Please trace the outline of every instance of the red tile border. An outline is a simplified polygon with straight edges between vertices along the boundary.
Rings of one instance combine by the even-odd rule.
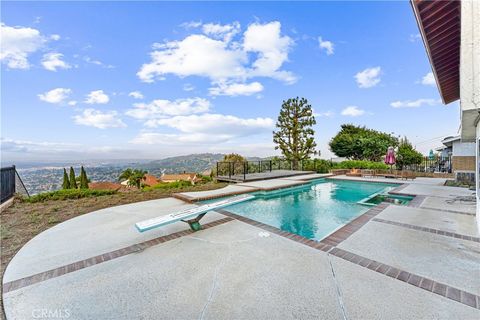
[[[387,203],[382,203],[374,207],[373,207],[363,214],[359,216],[350,222],[331,234],[325,238],[320,241],[326,243],[333,246],[336,246],[345,240],[362,227],[368,222],[385,209],[390,205]]]
[[[374,217],[390,205],[386,203],[381,203],[366,212],[321,241],[315,241],[265,224],[233,213],[224,209],[220,209],[215,211],[227,216],[273,233],[301,244],[307,245],[312,248],[326,252],[340,258],[371,270],[414,286],[474,308],[480,309],[480,296],[437,282],[431,279],[427,278],[384,264],[339,248],[336,246],[343,241],[369,221],[379,219]]]
[[[431,279],[424,277],[402,270],[396,268],[358,255],[348,251],[335,247],[329,253],[337,257],[385,275],[394,279],[399,280],[416,287],[433,293],[458,302],[477,309],[480,309],[480,296],[458,289],[442,283],[437,282]]]
[[[419,231],[427,232],[443,236],[451,237],[469,241],[479,242],[480,244],[480,238],[451,232],[444,231],[436,229],[418,226],[394,221],[377,218],[374,218],[373,221],[378,222],[389,224]]]
[[[53,269],[26,277],[8,282],[3,284],[3,294],[12,291],[63,275],[69,273],[111,260],[134,253],[137,253],[156,245],[192,234],[194,232],[188,229],[163,236],[129,246],[86,259]],[[202,229],[208,229],[234,220],[232,217],[226,217],[221,219],[202,225]]]

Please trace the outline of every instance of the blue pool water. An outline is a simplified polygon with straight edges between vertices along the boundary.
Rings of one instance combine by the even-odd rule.
[[[370,208],[357,203],[357,202],[375,193],[386,192],[398,185],[391,184],[359,182],[335,180],[319,180],[305,186],[291,188],[275,191],[253,193],[257,199],[230,206],[224,209],[249,218],[310,239],[320,240],[347,223],[368,210]]]

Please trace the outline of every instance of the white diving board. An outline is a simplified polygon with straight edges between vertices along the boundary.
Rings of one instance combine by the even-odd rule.
[[[193,227],[191,223],[197,223],[199,227],[198,221],[205,214],[210,211],[253,199],[255,196],[248,194],[231,197],[220,201],[219,201],[189,209],[173,213],[167,215],[146,220],[136,223],[135,226],[139,232],[142,232],[179,221],[183,221],[189,223],[191,228],[195,230],[199,230]],[[186,219],[197,217],[199,218],[191,222]]]

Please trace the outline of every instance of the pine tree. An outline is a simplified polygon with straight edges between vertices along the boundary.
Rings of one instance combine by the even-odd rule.
[[[76,181],[75,174],[73,167],[70,167],[70,178],[69,176],[70,184],[70,189],[77,189],[77,185]]]
[[[70,184],[68,176],[65,168],[64,167],[63,180],[62,185],[62,189],[68,189],[70,188]]]
[[[88,189],[88,179],[85,171],[83,166],[81,167],[80,182],[80,189]]]
[[[309,158],[309,156],[316,153],[315,149],[316,145],[314,138],[314,131],[312,127],[316,122],[311,106],[305,98],[300,99],[297,97],[283,102],[276,126],[279,130],[273,133],[273,142],[276,144],[275,149],[280,149],[287,160],[292,161],[292,165],[294,169],[298,169],[298,162]]]

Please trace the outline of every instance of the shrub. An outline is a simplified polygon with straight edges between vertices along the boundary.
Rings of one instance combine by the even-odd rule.
[[[332,167],[332,165],[331,161],[320,159],[314,159],[312,160],[305,160],[302,162],[302,166],[303,170],[310,171],[315,171],[318,173],[328,173]]]
[[[117,192],[113,190],[102,190],[80,189],[68,189],[64,190],[61,190],[43,193],[38,194],[28,198],[22,199],[27,202],[33,203],[46,201],[51,200],[57,200],[76,199],[88,197],[94,197],[106,195],[111,195]]]
[[[348,160],[338,163],[334,164],[334,168],[337,169],[385,169],[383,170],[389,169],[389,166],[384,163],[380,162],[376,162],[363,160]]]
[[[142,189],[144,191],[157,190],[159,189],[164,190],[180,188],[188,187],[192,185],[189,181],[177,181],[173,182],[164,182],[157,184],[153,186],[146,187]]]

